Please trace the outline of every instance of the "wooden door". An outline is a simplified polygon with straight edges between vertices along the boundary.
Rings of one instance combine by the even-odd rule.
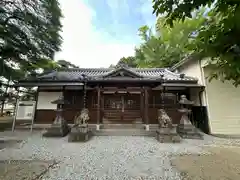
[[[121,124],[130,123],[134,123],[138,121],[141,121],[140,100],[140,95],[136,94],[132,95],[132,94],[114,94],[110,95],[104,95],[104,115],[103,119],[104,123],[116,123]]]
[[[141,109],[140,111],[141,104],[140,106],[141,99],[140,94],[126,94],[122,97],[124,97],[124,103],[123,114],[123,118],[122,118],[124,122],[134,123],[143,121],[142,120],[141,117]]]
[[[121,123],[122,119],[122,114],[124,106],[123,105],[123,97],[120,95],[110,94],[112,95],[104,95],[104,115],[103,119],[104,123]]]

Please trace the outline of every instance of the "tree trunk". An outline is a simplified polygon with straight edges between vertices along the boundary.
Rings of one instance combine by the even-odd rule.
[[[2,100],[1,111],[0,116],[3,116],[4,107],[5,103],[5,99]],[[8,79],[7,86],[5,90],[4,95],[5,96],[7,92],[9,87],[10,79]]]

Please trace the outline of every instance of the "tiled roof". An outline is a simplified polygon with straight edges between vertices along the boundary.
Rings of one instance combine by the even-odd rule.
[[[75,80],[79,80],[83,79],[83,74],[89,78],[90,79],[94,79],[96,80],[101,79],[105,79],[104,77],[107,76],[109,77],[105,78],[108,79],[112,77],[107,75],[118,71],[124,71],[125,68],[120,69],[108,68],[79,68],[77,69],[70,69],[64,70],[54,71],[45,75],[38,77],[39,79],[48,80],[54,80],[54,78],[58,80],[67,80],[65,81],[71,80],[71,81]],[[180,74],[174,73],[169,70],[165,68],[127,68],[128,71],[133,73],[137,75],[136,79],[160,79],[162,78],[169,81],[197,81],[197,79],[192,77],[188,77],[188,76],[181,77]],[[124,79],[124,77],[117,77],[120,78]]]

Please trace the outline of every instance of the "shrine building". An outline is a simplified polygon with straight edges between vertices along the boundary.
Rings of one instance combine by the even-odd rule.
[[[66,121],[70,124],[74,124],[74,118],[81,110],[83,106],[84,87],[86,87],[86,106],[89,110],[90,119],[88,124],[96,125],[98,128],[105,124],[136,124],[141,125],[149,129],[150,125],[158,124],[157,115],[157,110],[163,108],[172,119],[174,124],[178,124],[182,114],[178,112],[179,104],[178,104],[180,95],[186,95],[189,100],[194,101],[193,111],[191,119],[201,129],[203,119],[207,119],[206,114],[206,107],[202,105],[202,99],[204,87],[198,83],[198,79],[182,74],[175,73],[166,68],[131,68],[122,66],[117,68],[89,68],[67,69],[59,70],[44,74],[36,78],[28,78],[19,81],[18,86],[27,87],[38,87],[36,101],[36,108],[34,120],[34,124],[51,124],[55,118],[56,112],[56,104],[50,103],[61,96],[70,103],[64,105],[63,114]]]

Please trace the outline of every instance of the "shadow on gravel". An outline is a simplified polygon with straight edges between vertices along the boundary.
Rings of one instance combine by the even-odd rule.
[[[43,175],[52,167],[56,164],[57,164],[56,161],[50,161],[30,160],[10,160],[8,161],[0,161],[0,179],[3,180],[36,180],[40,178]]]
[[[240,147],[207,147],[206,150],[210,153],[203,155],[186,155],[176,156],[171,160],[171,164],[180,172],[184,180],[221,180],[240,180]]]
[[[17,145],[23,141],[21,140],[0,140],[0,150],[5,148],[12,147],[16,145]]]
[[[12,120],[13,122],[12,118],[2,120],[2,118],[0,118],[0,132],[3,131],[8,130],[6,129],[11,129],[12,125]]]

